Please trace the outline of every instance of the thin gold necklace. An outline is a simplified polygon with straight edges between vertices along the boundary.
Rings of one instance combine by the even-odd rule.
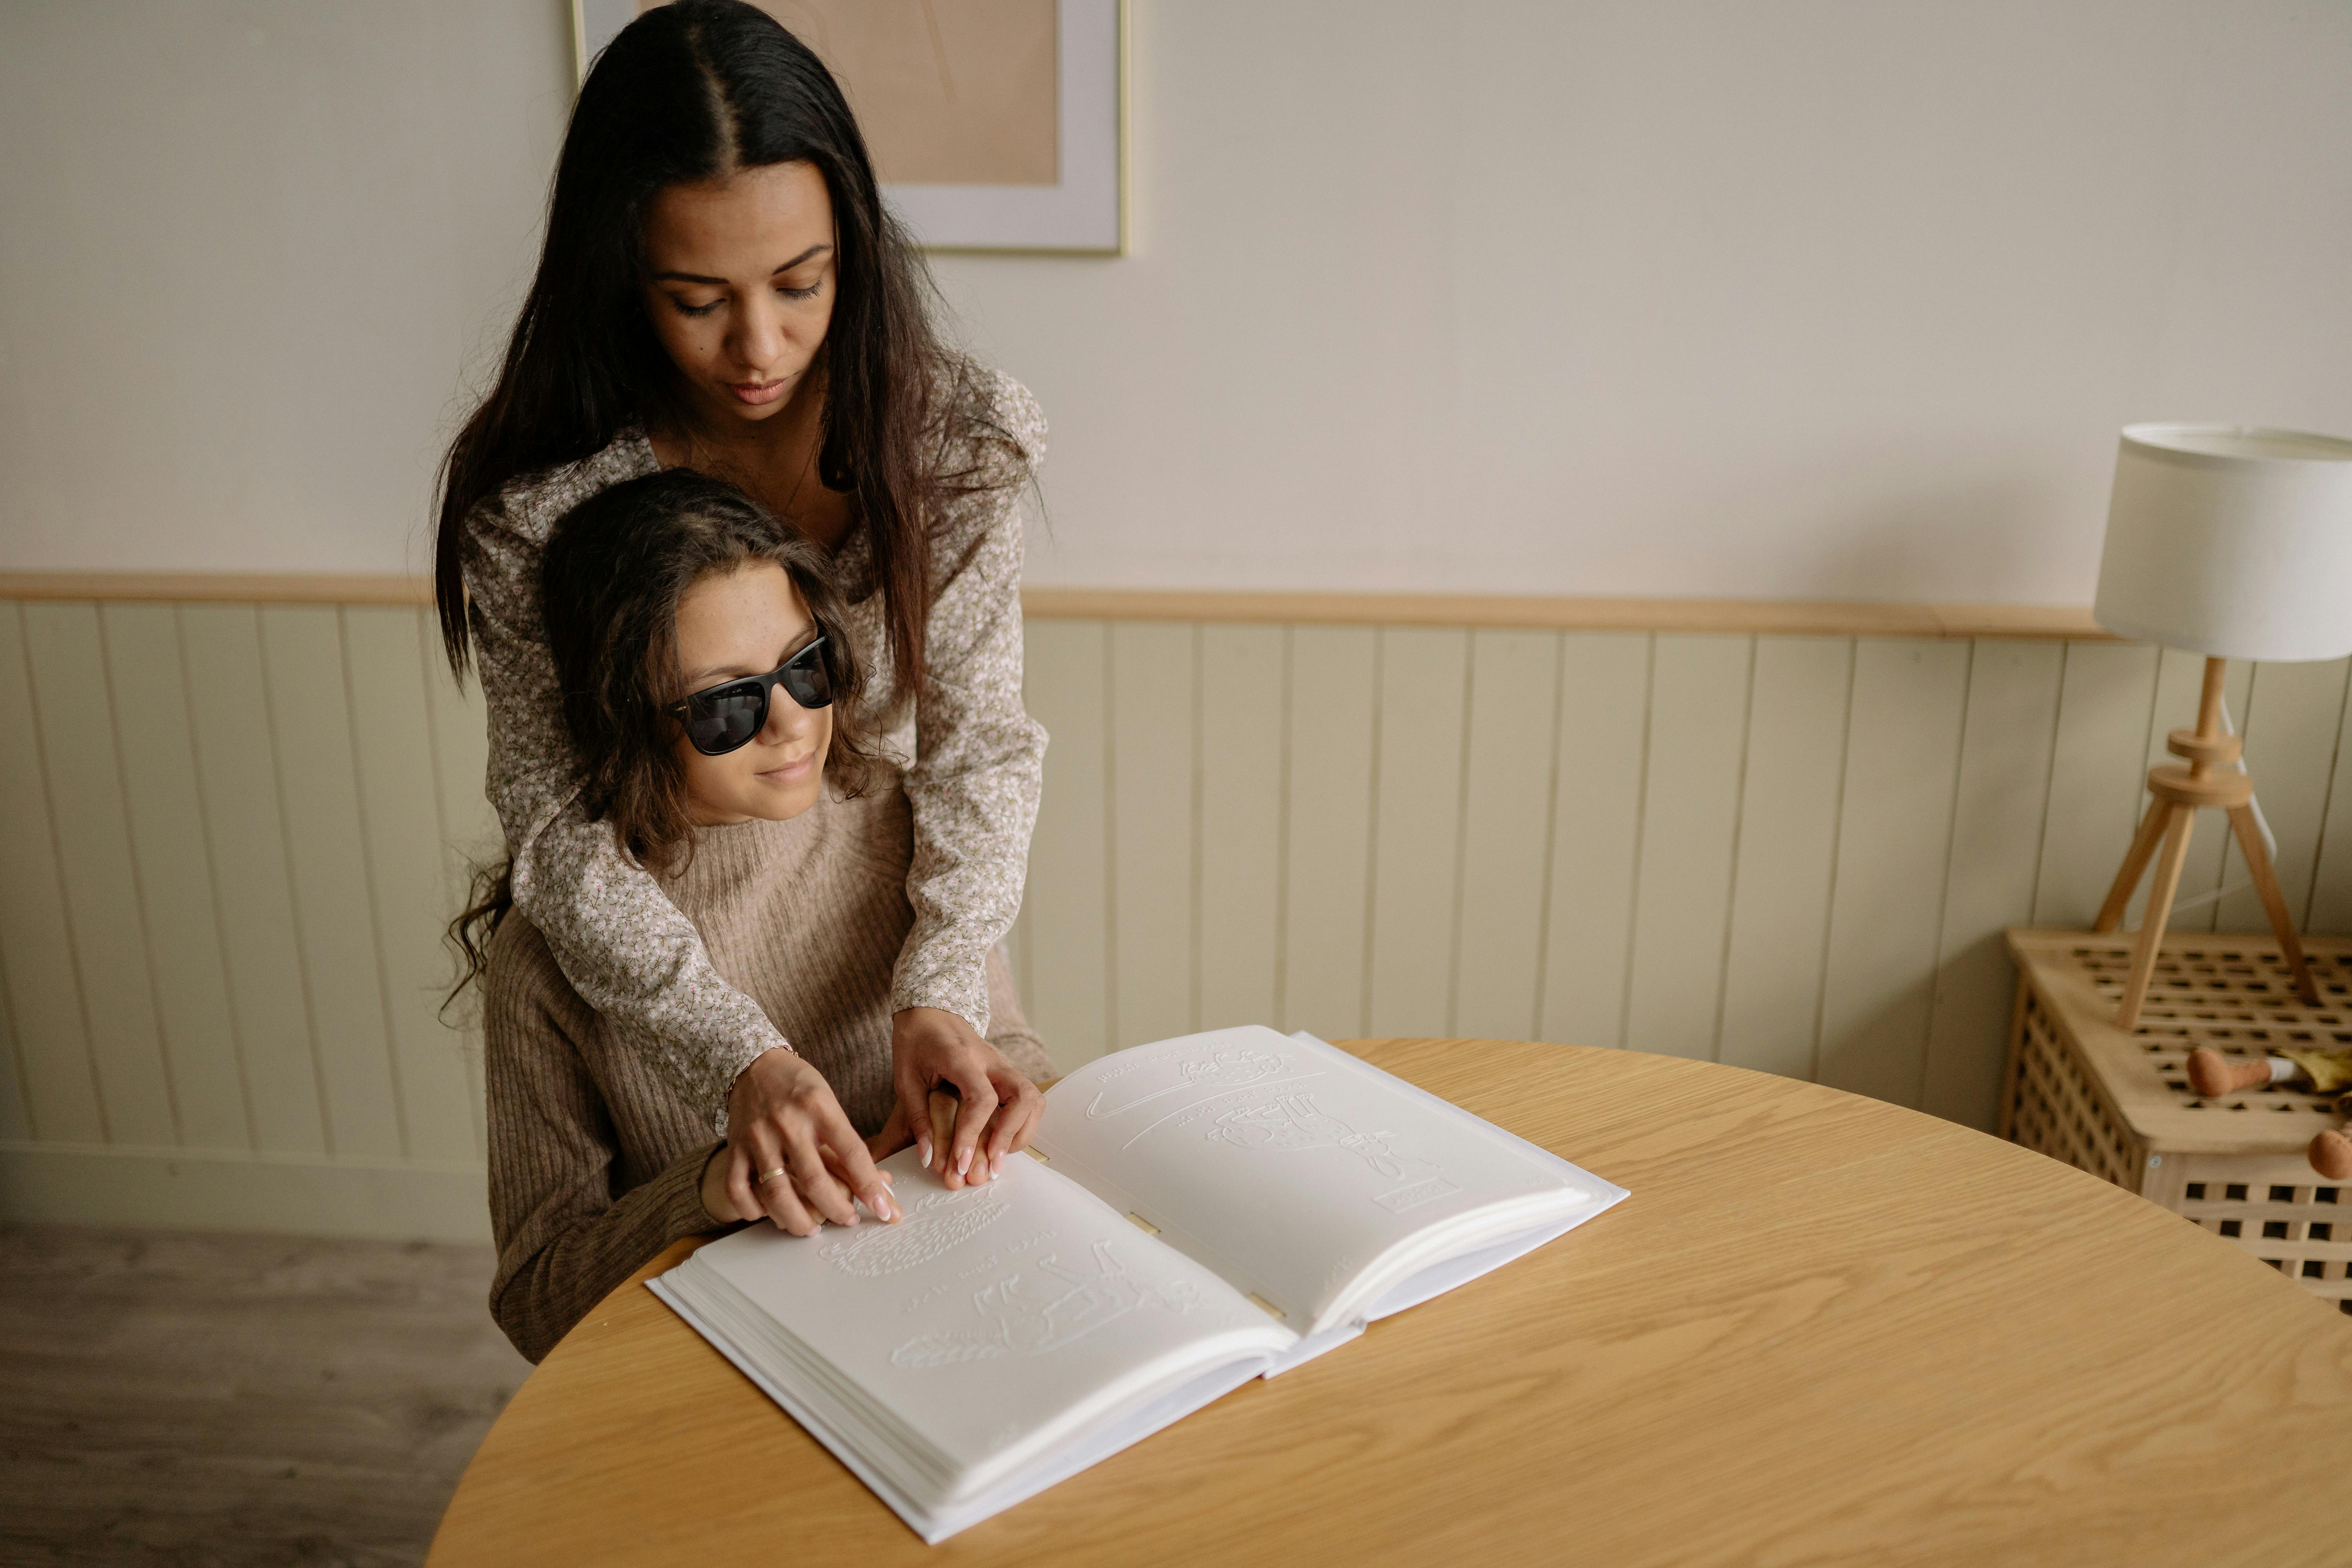
[[[726,478],[733,465],[720,453],[711,449],[709,455],[715,461],[706,468],[702,461],[705,448],[698,433],[689,426],[685,429],[687,466]],[[789,517],[809,474],[813,470],[818,450],[822,444],[821,438],[811,443],[807,456],[781,511]]]
[[[811,443],[808,455],[782,509],[785,515],[789,518],[793,512],[798,495],[814,466],[817,451],[822,439]]]

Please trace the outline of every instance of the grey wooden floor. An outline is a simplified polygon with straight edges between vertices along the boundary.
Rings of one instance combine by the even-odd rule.
[[[484,1302],[492,1263],[488,1248],[0,1225],[0,1563],[378,1566],[419,1563],[458,1474],[529,1368],[491,1323]]]

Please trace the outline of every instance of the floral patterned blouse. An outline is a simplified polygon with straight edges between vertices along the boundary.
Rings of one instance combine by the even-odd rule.
[[[965,436],[946,458],[971,486],[932,521],[926,675],[915,691],[901,690],[890,657],[864,531],[853,528],[835,557],[851,625],[904,770],[915,839],[906,888],[916,919],[894,968],[891,1008],[936,1007],[964,1016],[984,1037],[991,1022],[983,961],[1018,913],[1047,736],[1023,708],[1020,584],[1024,543],[1019,496],[1045,453],[1045,421],[1027,389],[1003,374],[977,369],[968,384]],[[757,1055],[785,1041],[758,1004],[720,978],[693,924],[581,805],[582,772],[572,749],[539,605],[541,553],[554,523],[589,495],[660,467],[645,431],[634,427],[589,458],[516,481],[470,516],[462,564],[489,726],[488,797],[500,816],[511,858],[515,902],[539,930],[572,987],[724,1132],[728,1090]]]

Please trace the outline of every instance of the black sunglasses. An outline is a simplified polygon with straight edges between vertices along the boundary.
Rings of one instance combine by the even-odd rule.
[[[702,754],[715,756],[730,753],[750,742],[764,727],[768,718],[771,689],[781,684],[795,703],[805,710],[823,710],[834,701],[832,677],[824,651],[826,639],[820,635],[768,674],[732,680],[693,693],[667,710],[680,720],[690,743]]]

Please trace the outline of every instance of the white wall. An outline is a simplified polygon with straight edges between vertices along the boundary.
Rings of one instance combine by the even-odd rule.
[[[0,568],[398,573],[419,565],[433,465],[462,410],[461,374],[509,325],[527,276],[572,85],[568,14],[555,0],[80,0],[61,4],[0,5]]]
[[[1969,3],[1485,0],[1478,4],[1194,0],[1135,7],[1136,257],[1092,267],[957,258],[940,266],[982,342],[1035,388],[1056,424],[1051,489],[1058,538],[1033,575],[1080,584],[1410,587],[1538,593],[2088,602],[2118,426],[2135,418],[2242,419],[2352,433],[2352,6],[2081,0]]]
[[[2352,6],[2176,0],[1778,4],[1134,0],[1134,256],[1116,260],[942,257],[938,270],[974,342],[1037,390],[1055,425],[1035,582],[2075,602],[2090,597],[2116,426],[2133,418],[2244,419],[2351,433]],[[458,405],[458,372],[512,301],[560,123],[567,65],[560,5],[115,4],[0,10],[0,567],[398,570],[416,566],[429,465]]]

